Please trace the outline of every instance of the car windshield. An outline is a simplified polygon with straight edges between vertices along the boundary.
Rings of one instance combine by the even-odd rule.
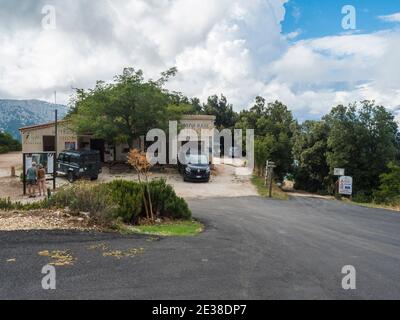
[[[189,155],[188,158],[188,163],[191,164],[198,164],[205,165],[209,163],[207,156],[203,155]]]

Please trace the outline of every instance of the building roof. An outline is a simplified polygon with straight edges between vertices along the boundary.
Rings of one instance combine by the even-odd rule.
[[[212,115],[184,115],[183,117],[182,115],[182,120],[189,121],[215,121],[216,117]],[[51,127],[55,125],[55,121],[47,123],[41,124],[28,126],[20,128],[19,131],[22,132],[31,130],[40,129]],[[59,124],[66,123],[70,122],[70,120],[59,120],[58,122]]]
[[[214,121],[216,120],[216,116],[212,115],[183,115],[182,118],[182,120],[191,121]]]
[[[55,126],[55,121],[51,122],[42,124],[34,125],[23,127],[19,129],[20,132],[37,129],[41,129],[50,127]],[[59,124],[67,123],[71,121],[69,120],[59,120],[58,123]]]

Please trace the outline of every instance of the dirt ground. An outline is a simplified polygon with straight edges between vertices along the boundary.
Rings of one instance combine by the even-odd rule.
[[[175,189],[178,195],[186,199],[198,199],[226,197],[256,196],[257,192],[254,186],[251,184],[249,176],[241,176],[236,174],[234,165],[216,165],[216,167],[210,183],[192,183],[184,182],[182,176],[174,169],[166,169],[164,173],[152,173],[151,178],[165,178]],[[20,201],[25,202],[32,201],[23,196],[22,184],[19,179],[19,175],[22,169],[21,166],[22,159],[20,153],[9,153],[11,154],[0,155],[0,198],[9,198],[14,201]],[[97,182],[108,182],[117,179],[136,180],[137,176],[134,172],[110,173],[108,167],[105,167]],[[10,166],[16,166],[18,177],[10,178]],[[65,185],[69,183],[62,177],[57,180],[57,186]]]
[[[16,171],[21,171],[22,169],[22,154],[19,152],[11,152],[13,153],[1,154],[0,155],[0,177],[9,177],[11,173],[11,167],[14,167],[13,166],[18,170]]]
[[[90,222],[87,218],[81,217],[74,217],[63,211],[36,210],[28,213],[12,212],[4,212],[0,211],[0,229],[1,231],[46,230],[101,230],[96,225],[90,224]]]
[[[212,176],[210,183],[196,183],[184,182],[182,177],[175,169],[169,169],[164,173],[153,173],[150,178],[163,178],[167,180],[167,183],[173,186],[178,196],[188,199],[198,199],[226,197],[256,196],[258,194],[254,186],[251,184],[249,176],[239,176],[235,174],[235,167],[228,165],[217,165],[214,173]],[[106,169],[100,177],[99,182],[107,182],[118,179],[136,180],[136,175],[133,173],[115,174],[109,174]]]

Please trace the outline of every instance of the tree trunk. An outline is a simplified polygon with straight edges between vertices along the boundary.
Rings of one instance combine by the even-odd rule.
[[[146,185],[146,189],[148,197],[149,204],[149,208],[151,219],[154,222],[155,221],[153,211],[152,204],[151,195],[149,190],[148,185]]]

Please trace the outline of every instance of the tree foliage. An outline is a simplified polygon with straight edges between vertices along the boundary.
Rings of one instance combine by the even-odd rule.
[[[126,68],[121,75],[116,76],[113,83],[109,84],[102,81],[98,81],[95,88],[87,91],[77,90],[74,101],[75,109],[70,115],[77,132],[81,134],[92,134],[98,138],[104,139],[109,142],[120,143],[128,143],[131,149],[134,145],[134,141],[147,133],[149,129],[157,128],[167,129],[169,119],[178,120],[179,114],[185,112],[183,97],[176,93],[171,93],[163,88],[167,81],[178,71],[174,68],[162,73],[161,78],[156,81],[144,79],[142,71],[131,68]],[[177,104],[183,104],[180,109]]]
[[[326,156],[328,149],[327,144],[329,133],[329,128],[325,121],[305,121],[304,123],[298,126],[293,139],[293,154],[296,161],[295,172],[295,189],[305,190],[313,192],[323,191],[325,188],[329,178],[329,167],[327,163]]]
[[[282,180],[290,170],[293,163],[292,148],[292,140],[293,134],[296,124],[292,114],[285,105],[278,101],[267,104],[265,99],[261,97],[257,97],[254,106],[249,110],[242,111],[239,116],[239,120],[236,125],[237,128],[244,129],[255,129],[255,164],[259,175],[263,172],[267,160],[274,161],[277,166],[275,172],[278,179]]]
[[[380,203],[393,204],[400,204],[400,166],[394,162],[390,162],[388,165],[388,172],[381,175],[380,178],[380,183],[379,190],[375,191],[374,196],[375,200]]]
[[[386,172],[388,163],[396,159],[399,152],[398,127],[393,114],[387,111],[384,107],[375,105],[375,103],[370,101],[362,101],[364,102],[351,104],[347,107],[340,105],[336,107],[324,118],[328,125],[330,130],[328,141],[327,163],[332,173],[335,167],[346,168],[346,174],[353,177],[355,182],[354,187],[355,193],[362,193],[369,196],[372,196],[372,190],[378,187],[380,175]]]
[[[234,112],[232,104],[228,103],[227,98],[223,95],[219,96],[215,95],[209,97],[206,105],[203,106],[203,113],[208,115],[212,115],[216,116],[216,120],[215,124],[218,129],[223,129],[225,128],[230,129],[234,128],[235,124],[237,120],[237,114]]]
[[[20,142],[16,140],[8,133],[4,132],[0,132],[0,154],[2,153],[6,153],[14,151],[20,151],[22,147]]]
[[[296,187],[310,191],[324,191],[333,192],[336,179],[333,175],[334,168],[345,168],[346,174],[354,178],[354,192],[356,196],[365,199],[372,199],[373,190],[379,187],[379,177],[388,171],[387,165],[398,158],[400,149],[398,127],[393,115],[383,107],[375,105],[373,101],[363,101],[359,103],[354,103],[347,106],[340,105],[336,107],[320,121],[307,121],[299,126],[294,137],[293,153],[296,161]]]

